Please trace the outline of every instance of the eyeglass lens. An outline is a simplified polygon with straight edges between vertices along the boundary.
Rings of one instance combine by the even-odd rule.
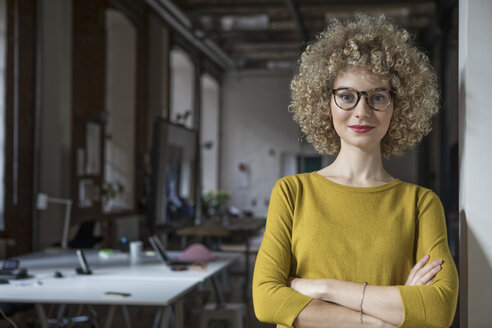
[[[391,100],[391,96],[388,90],[380,89],[382,90],[372,90],[362,93],[366,95],[366,101],[368,105],[374,109],[379,110],[384,110],[389,104]],[[356,106],[359,100],[359,95],[356,90],[348,89],[338,89],[334,91],[335,102],[341,109],[350,109]]]

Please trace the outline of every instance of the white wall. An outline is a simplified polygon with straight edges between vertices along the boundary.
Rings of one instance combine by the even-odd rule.
[[[41,11],[41,39],[37,41],[42,43],[41,55],[42,59],[41,105],[40,144],[39,191],[53,197],[70,198],[70,158],[71,136],[71,52],[72,30],[72,1],[60,0],[52,0],[50,1],[40,1]],[[61,240],[63,219],[65,210],[63,206],[50,205],[47,210],[39,211],[39,246],[43,248]]]
[[[490,142],[490,133],[492,125],[491,97],[492,77],[491,55],[492,51],[492,20],[492,0],[459,0],[459,70],[460,100],[460,207],[461,211],[460,248],[461,298],[461,327],[490,327],[492,320],[490,301],[492,294],[492,217],[492,175],[490,171],[492,160],[492,148]]]
[[[229,204],[243,209],[252,210],[257,216],[266,216],[269,197],[274,184],[281,175],[281,153],[300,153],[298,128],[287,109],[289,102],[289,84],[291,77],[291,73],[277,73],[255,72],[241,75],[233,74],[226,75],[223,85],[223,105],[221,147],[221,163],[222,167],[220,187],[233,193]],[[238,167],[239,163],[247,164],[249,171],[241,177]],[[249,175],[249,184],[239,180],[243,178],[247,180]]]

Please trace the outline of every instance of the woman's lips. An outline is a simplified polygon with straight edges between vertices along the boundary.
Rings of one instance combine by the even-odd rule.
[[[362,134],[366,133],[370,131],[374,128],[373,126],[363,125],[351,125],[353,126],[349,126],[353,131],[357,133]]]

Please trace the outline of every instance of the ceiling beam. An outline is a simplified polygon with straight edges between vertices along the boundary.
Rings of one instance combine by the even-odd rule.
[[[240,39],[239,41],[227,43],[223,46],[225,50],[230,51],[274,51],[281,49],[297,50],[301,48],[300,42],[296,42],[288,41],[272,43],[273,42],[254,42],[256,43],[248,42],[243,42]]]
[[[225,6],[220,5],[216,6],[195,6],[182,9],[186,12],[192,15],[217,15],[221,16],[224,15],[248,15],[262,13],[272,13],[276,15],[289,15],[287,8],[268,5],[260,6],[245,6],[241,5],[231,6]]]
[[[213,14],[225,15],[228,14],[250,14],[271,11],[281,11],[286,12],[288,8],[276,2],[268,1],[263,1],[258,3],[238,2],[203,1],[191,4],[187,3],[179,2],[180,7],[185,11],[189,13],[204,15]],[[431,0],[396,1],[372,1],[368,0],[364,1],[338,1],[334,2],[330,1],[308,1],[302,0],[299,7],[301,13],[304,9],[313,10],[338,10],[347,11],[356,9],[362,11],[366,8],[378,8],[382,11],[386,8],[408,8],[412,11],[422,8],[429,8],[429,6],[435,6],[435,2]]]
[[[265,42],[270,41],[268,42],[297,41],[301,41],[296,33],[287,31],[248,31],[247,33],[242,31],[219,31],[215,32],[209,32],[205,33],[206,37],[215,40],[221,40],[225,41],[230,40],[234,42],[236,40],[241,40],[241,42],[259,42],[263,41]]]
[[[236,6],[240,5],[245,6],[259,6],[267,4],[279,5],[280,6],[284,4],[284,0],[174,0],[173,2],[182,8],[198,6]],[[358,5],[370,3],[374,5],[389,5],[393,4],[400,5],[404,5],[408,4],[409,0],[333,0],[302,0],[302,4],[312,5],[313,4],[322,4],[341,7],[349,5]],[[410,2],[418,4],[434,2],[434,0],[413,0]]]
[[[300,55],[300,51],[285,51],[283,52],[257,52],[239,54],[232,57],[238,61],[244,60],[296,60]]]

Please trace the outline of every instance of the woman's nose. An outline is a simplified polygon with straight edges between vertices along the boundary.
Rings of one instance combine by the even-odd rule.
[[[369,117],[371,113],[372,110],[368,105],[365,98],[365,95],[361,95],[361,97],[358,103],[354,109],[354,110],[356,117]]]

